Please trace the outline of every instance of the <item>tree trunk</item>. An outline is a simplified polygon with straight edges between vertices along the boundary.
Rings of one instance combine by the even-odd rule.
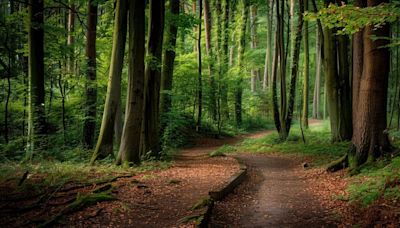
[[[204,12],[205,35],[206,47],[206,53],[208,57],[208,68],[210,80],[210,111],[213,122],[217,120],[217,114],[216,93],[216,84],[214,74],[214,64],[215,58],[213,54],[213,51],[211,43],[212,41],[211,35],[212,27],[211,11],[210,8],[209,0],[203,0]]]
[[[75,5],[71,3],[70,8],[68,11],[68,21],[67,28],[68,32],[67,41],[67,45],[69,46],[67,64],[67,73],[71,74],[75,73],[74,68],[74,51],[73,44],[75,40],[74,32],[75,28]]]
[[[239,69],[243,69],[243,62],[245,49],[246,39],[246,30],[249,8],[249,2],[246,0],[242,0],[242,7],[243,5],[242,14],[242,18],[239,37],[238,56],[238,67]],[[235,98],[235,112],[236,122],[237,126],[241,126],[242,122],[242,101],[243,89],[242,85],[243,81],[243,76],[240,71],[238,77],[238,81],[236,83],[234,94]]]
[[[89,0],[88,5],[87,33],[86,37],[87,37],[86,55],[87,61],[87,72],[85,84],[86,99],[84,109],[85,107],[85,116],[83,132],[83,145],[89,149],[93,148],[94,144],[94,139],[96,124],[96,103],[97,99],[96,70],[96,38],[97,16],[97,12],[98,8],[97,1],[93,0]]]
[[[387,102],[388,84],[390,55],[389,48],[385,47],[389,42],[385,39],[372,40],[370,36],[379,37],[389,37],[390,33],[390,29],[388,23],[378,28],[372,26],[368,26],[364,29],[363,36],[363,45],[356,46],[354,50],[357,57],[359,57],[361,47],[363,47],[363,59],[358,58],[362,63],[363,68],[362,73],[356,75],[359,85],[354,92],[359,92],[353,96],[357,98],[356,109],[353,109],[354,120],[354,131],[352,139],[353,147],[350,151],[349,156],[349,163],[352,168],[356,168],[364,163],[376,159],[392,149],[388,139],[387,126]],[[388,1],[382,0],[367,0],[367,7],[375,6]],[[361,34],[356,34],[357,38]]]
[[[29,52],[28,59],[29,65],[28,69],[29,81],[28,79],[29,84],[28,88],[29,92],[28,127],[27,159],[31,161],[34,151],[40,150],[41,146],[44,141],[43,138],[46,131],[45,106],[44,70],[44,10],[44,0],[29,0],[29,8],[28,6],[29,17],[28,46]]]
[[[273,8],[274,0],[266,0],[267,6],[267,44],[265,62],[264,68],[263,85],[263,90],[266,90],[269,85],[269,79],[271,74],[272,68],[272,55],[273,51],[272,46],[272,38],[273,30],[272,32],[273,12]]]
[[[169,48],[164,49],[163,65],[162,72],[161,83],[160,106],[161,113],[164,115],[170,112],[172,103],[170,91],[171,92],[172,89],[173,73],[174,69],[175,53],[176,42],[178,27],[174,20],[169,22],[168,29],[166,33],[165,42],[165,46]],[[180,4],[180,0],[170,0],[170,13],[174,19],[179,16]],[[162,123],[161,133],[167,124],[166,123]]]
[[[131,163],[140,164],[140,147],[142,134],[141,129],[142,125],[144,98],[145,64],[145,7],[146,5],[144,1],[140,0],[131,0],[129,3],[129,48],[128,83],[128,88],[126,102],[125,119],[122,133],[121,142],[117,158],[117,164],[129,165]]]
[[[257,5],[251,5],[250,8],[250,21],[251,41],[251,49],[257,49],[258,44],[257,37]],[[254,92],[255,92],[257,88],[257,84],[259,83],[259,69],[255,68],[253,69],[251,69],[251,91]]]
[[[165,0],[150,0],[150,16],[148,29],[147,59],[148,59],[145,72],[145,98],[143,124],[143,133],[141,153],[145,154],[150,152],[151,156],[159,158],[161,149],[160,144],[160,119],[159,104],[160,94],[161,74],[162,52],[164,28],[165,4]]]
[[[121,76],[123,67],[127,29],[128,1],[126,0],[118,0],[116,5],[113,45],[107,90],[106,98],[103,115],[102,122],[96,147],[91,160],[92,164],[97,158],[104,158],[113,153],[113,139],[115,130],[113,129],[116,125],[116,119],[122,117],[117,117],[118,113],[120,115],[122,114],[117,110],[122,108],[120,107],[121,97]]]
[[[221,80],[221,103],[222,115],[225,119],[229,119],[228,97],[228,88],[227,84],[224,79],[226,78],[229,67],[229,38],[230,34],[229,25],[231,16],[230,7],[230,1],[228,0],[224,0],[223,11],[223,29],[222,27],[223,34],[223,38],[222,51],[223,55],[222,59]]]
[[[303,84],[304,82],[303,93],[303,105],[302,118],[303,126],[308,129],[308,113],[309,109],[308,105],[309,91],[309,49],[308,22],[306,19],[304,22],[304,79]],[[305,11],[308,11],[308,0],[304,0],[304,3]]]
[[[202,111],[202,65],[201,46],[201,27],[202,7],[202,0],[199,0],[199,17],[198,36],[197,42],[198,62],[198,77],[197,100],[198,104],[196,130],[198,132],[199,132],[201,127]]]
[[[321,67],[322,63],[321,48],[322,48],[321,43],[321,38],[320,33],[318,28],[316,28],[316,62],[315,60],[316,66],[316,73],[314,89],[313,102],[313,109],[312,114],[313,118],[318,119],[320,119],[320,103],[321,95],[320,97],[321,91]]]

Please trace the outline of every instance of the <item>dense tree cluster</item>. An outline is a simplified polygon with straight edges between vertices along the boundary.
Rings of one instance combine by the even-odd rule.
[[[259,124],[262,119],[272,119],[282,140],[287,140],[292,125],[298,115],[302,127],[308,128],[308,118],[329,118],[333,142],[351,140],[353,146],[341,161],[356,167],[392,151],[387,132],[392,125],[394,116],[400,117],[398,62],[399,4],[381,0],[354,1],[278,0],[114,0],[32,0],[26,1],[0,0],[0,32],[1,116],[3,120],[0,125],[2,157],[32,160],[34,156],[51,157],[63,157],[63,151],[72,151],[77,147],[91,155],[91,162],[113,156],[118,164],[139,164],[143,158],[153,157],[159,160],[169,147],[180,146],[188,132],[213,132],[217,136],[228,129],[244,128]]]

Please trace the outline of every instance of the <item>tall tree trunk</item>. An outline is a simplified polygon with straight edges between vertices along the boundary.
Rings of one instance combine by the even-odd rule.
[[[86,99],[84,109],[85,107],[85,116],[83,132],[83,143],[85,147],[91,149],[94,145],[94,139],[96,124],[96,103],[97,99],[96,70],[96,37],[97,17],[98,5],[97,1],[93,0],[89,0],[88,5],[87,33],[86,37],[87,37],[86,55],[87,61],[87,72],[85,84]]]
[[[350,78],[348,58],[349,54],[349,44],[348,39],[344,36],[336,36],[333,29],[324,26],[324,59],[325,83],[327,94],[327,103],[330,120],[332,140],[334,142],[350,140],[352,135],[351,109],[350,84],[349,82]],[[328,6],[334,0],[326,0],[326,6]]]
[[[312,114],[313,118],[318,119],[320,119],[320,111],[321,87],[321,67],[322,63],[321,48],[322,48],[321,43],[321,38],[320,33],[318,28],[316,28],[316,62],[315,60],[316,68],[316,72],[314,89],[313,102],[313,109]]]
[[[173,78],[175,55],[175,51],[178,27],[174,20],[169,22],[167,32],[164,34],[166,35],[165,39],[165,43],[164,45],[168,48],[164,48],[163,66],[162,71],[161,83],[160,106],[161,114],[165,116],[166,114],[170,112],[172,103],[171,96],[170,91],[171,93],[172,87]],[[171,15],[174,19],[179,16],[180,4],[180,0],[170,0],[170,11]],[[161,125],[161,134],[162,134],[167,124],[168,119],[164,119],[164,121]]]
[[[202,65],[201,46],[201,27],[202,7],[202,0],[199,0],[199,17],[198,36],[197,42],[198,62],[198,79],[197,98],[198,106],[197,115],[196,132],[200,131],[201,126],[202,112],[202,92],[203,94],[202,87]]]
[[[309,109],[308,105],[309,91],[309,49],[308,22],[306,19],[304,22],[304,78],[303,85],[304,83],[303,92],[303,105],[302,118],[303,126],[308,129],[308,113]],[[304,0],[304,3],[305,11],[308,11],[308,0]]]
[[[273,51],[272,46],[272,35],[273,33],[272,28],[273,16],[274,0],[266,0],[267,6],[267,44],[265,62],[264,68],[263,83],[263,90],[266,90],[269,85],[269,79],[271,74],[272,64],[272,55]]]
[[[68,74],[72,74],[75,73],[74,68],[75,63],[74,62],[74,51],[73,44],[75,40],[74,32],[75,30],[75,5],[71,3],[70,8],[68,11],[68,22],[67,27],[68,33],[67,40],[67,44],[69,47],[70,48],[68,53],[67,66],[67,72]]]
[[[385,47],[389,40],[383,39],[372,40],[371,37],[389,37],[390,33],[390,29],[388,23],[378,28],[372,26],[368,26],[364,29],[363,36],[363,46],[356,46],[354,51],[358,56],[361,47],[363,47],[362,74],[357,74],[359,86],[355,91],[359,94],[355,94],[357,109],[353,109],[354,121],[354,131],[352,139],[353,147],[349,154],[350,167],[356,168],[369,160],[373,160],[391,150],[391,146],[388,139],[387,128],[387,99],[390,55],[389,48]],[[375,6],[387,2],[387,0],[367,0],[367,7]]]
[[[250,21],[251,41],[251,49],[257,49],[258,44],[257,37],[257,5],[251,5],[250,8]],[[251,91],[254,92],[255,92],[257,88],[257,84],[259,83],[259,69],[255,68],[253,69],[251,69]]]
[[[124,127],[122,132],[121,143],[117,158],[117,164],[123,164],[127,165],[130,163],[140,164],[140,147],[142,134],[141,129],[142,125],[144,98],[145,64],[145,11],[146,5],[144,1],[140,0],[129,0],[129,51],[128,86],[126,103]]]
[[[45,106],[44,70],[44,10],[44,0],[29,0],[29,5],[28,10],[29,14],[28,47],[29,51],[28,60],[28,66],[29,84],[28,88],[29,94],[28,125],[28,133],[27,156],[28,160],[32,159],[33,153],[40,149],[46,129]]]
[[[214,74],[215,74],[214,70],[214,65],[215,57],[213,54],[213,49],[211,44],[212,42],[211,32],[212,30],[212,21],[209,0],[203,0],[204,10],[204,15],[205,33],[206,49],[206,53],[208,57],[208,68],[210,80],[210,111],[213,122],[217,120],[217,114],[216,93],[216,84]]]
[[[161,149],[160,144],[160,119],[159,104],[160,94],[161,74],[162,52],[164,28],[165,4],[165,0],[150,0],[150,14],[148,35],[147,54],[146,58],[151,59],[146,63],[145,78],[145,102],[144,106],[143,129],[142,147],[141,151],[145,154],[151,151],[151,155],[159,158]]]
[[[223,55],[222,60],[222,67],[221,72],[222,78],[220,79],[222,83],[221,84],[221,103],[222,115],[225,119],[229,119],[228,97],[228,88],[227,84],[224,79],[226,78],[229,67],[229,38],[230,34],[229,25],[231,16],[230,7],[230,1],[228,0],[224,0],[223,9],[223,29],[222,27],[223,34],[223,38],[222,51]]]
[[[128,1],[126,0],[117,0],[113,38],[113,44],[108,84],[107,88],[107,92],[102,121],[96,147],[91,160],[92,164],[97,158],[104,158],[113,153],[113,146],[114,128],[116,125],[116,119],[118,114],[121,115],[121,112],[118,112],[118,109],[121,109],[121,76],[123,67],[127,29]]]
[[[248,17],[249,7],[249,2],[246,0],[242,0],[242,13],[241,17],[242,17],[239,37],[238,54],[238,69],[243,69],[243,63],[246,41],[246,29]],[[239,77],[237,83],[236,81],[235,89],[234,94],[235,92],[235,112],[236,122],[237,126],[241,126],[242,122],[242,105],[243,87],[242,82],[243,84],[243,76],[240,72],[238,76]]]

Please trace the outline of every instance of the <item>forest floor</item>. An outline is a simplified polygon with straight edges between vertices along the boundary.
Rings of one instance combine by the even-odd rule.
[[[209,191],[214,189],[226,182],[231,176],[239,170],[239,165],[234,158],[225,156],[210,157],[209,153],[226,144],[234,144],[246,138],[259,137],[266,134],[266,132],[258,132],[256,133],[223,139],[204,138],[198,139],[192,148],[183,149],[176,157],[169,167],[141,172],[113,173],[104,178],[96,174],[95,168],[89,171],[92,178],[97,181],[89,183],[85,182],[67,181],[47,186],[47,182],[52,173],[30,173],[26,175],[20,170],[0,182],[0,227],[32,227],[43,225],[47,226],[110,227],[193,227],[200,210],[192,208],[207,197]],[[28,176],[21,185],[21,176]]]

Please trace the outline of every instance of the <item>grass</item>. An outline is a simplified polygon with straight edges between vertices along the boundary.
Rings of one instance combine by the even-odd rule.
[[[340,157],[345,154],[349,146],[349,142],[331,143],[330,136],[329,123],[325,121],[321,124],[316,126],[312,126],[308,129],[304,130],[305,139],[306,143],[303,143],[301,131],[298,125],[294,125],[291,130],[288,138],[285,142],[281,140],[277,132],[272,132],[274,133],[258,139],[248,139],[243,141],[236,149],[239,151],[245,151],[255,153],[280,153],[301,156],[309,157],[313,158],[313,165],[319,166],[324,165]]]

